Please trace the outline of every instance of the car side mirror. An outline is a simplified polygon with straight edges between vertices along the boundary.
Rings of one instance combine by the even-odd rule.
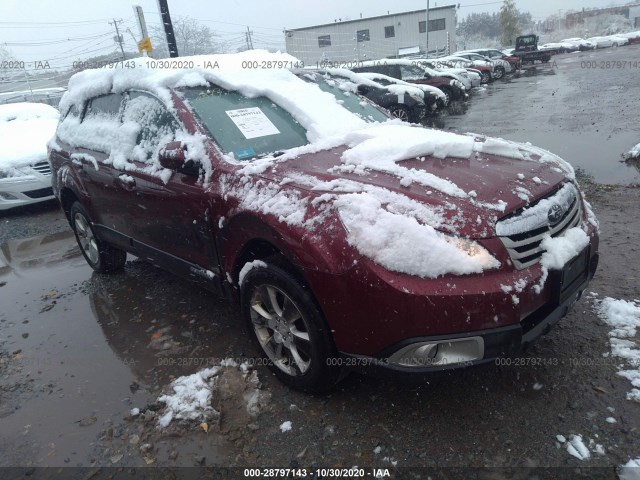
[[[365,95],[369,93],[369,87],[365,85],[358,85],[357,90],[358,94],[363,95]]]
[[[185,152],[186,148],[180,141],[175,141],[169,143],[162,147],[159,153],[159,162],[162,167],[167,169],[176,170],[183,166],[186,158]]]

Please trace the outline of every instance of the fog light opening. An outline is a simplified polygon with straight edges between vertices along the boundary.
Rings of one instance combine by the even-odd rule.
[[[401,366],[418,368],[443,366],[467,363],[484,358],[484,340],[480,337],[468,337],[470,338],[455,339],[432,342],[418,342],[404,347],[396,352],[389,358],[389,362]]]

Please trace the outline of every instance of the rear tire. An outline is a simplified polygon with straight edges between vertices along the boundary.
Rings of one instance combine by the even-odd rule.
[[[490,82],[492,78],[491,74],[490,73],[486,71],[482,71],[481,74],[481,84],[486,84]]]
[[[70,214],[71,225],[74,231],[77,243],[85,259],[91,268],[97,272],[102,273],[114,273],[122,270],[126,261],[126,252],[116,248],[98,239],[93,228],[93,224],[87,211],[77,200],[71,205]]]
[[[266,358],[268,367],[282,382],[295,389],[310,393],[324,393],[333,388],[339,379],[341,369],[335,361],[337,354],[330,331],[308,288],[286,270],[270,262],[260,266],[255,266],[244,276],[241,287],[241,301],[242,311],[253,339],[259,350]]]

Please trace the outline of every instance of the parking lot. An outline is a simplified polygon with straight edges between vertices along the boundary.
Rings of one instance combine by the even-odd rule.
[[[528,142],[550,150],[572,163],[601,223],[600,268],[589,289],[571,313],[524,355],[491,365],[431,377],[420,384],[351,375],[332,394],[315,397],[286,388],[262,366],[256,366],[259,383],[255,415],[244,407],[257,388],[232,367],[222,371],[215,406],[221,415],[209,425],[173,425],[167,430],[156,430],[157,397],[172,379],[218,363],[224,358],[245,359],[256,355],[236,308],[165,272],[130,257],[123,274],[108,276],[93,273],[80,254],[64,215],[54,203],[0,214],[0,244],[7,266],[0,270],[0,377],[1,466],[78,466],[89,467],[180,466],[379,467],[401,472],[403,467],[488,467],[497,469],[492,478],[513,478],[504,467],[564,467],[551,472],[554,478],[576,478],[576,467],[587,467],[590,478],[614,478],[614,467],[640,455],[640,411],[637,403],[626,399],[630,381],[616,375],[618,361],[608,354],[608,328],[593,311],[597,297],[640,299],[640,264],[636,261],[640,224],[636,210],[640,200],[640,169],[622,161],[621,155],[640,141],[637,100],[640,96],[640,68],[615,68],[615,61],[638,62],[640,45],[555,56],[550,65],[536,66],[480,89],[467,101],[454,104],[446,113],[426,121],[436,128],[473,132]],[[582,462],[569,454],[556,437],[575,434],[602,446],[605,452]],[[280,427],[289,420],[292,430]],[[143,414],[132,416],[135,407]]]

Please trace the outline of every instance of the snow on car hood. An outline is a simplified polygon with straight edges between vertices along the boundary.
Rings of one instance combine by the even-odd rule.
[[[0,169],[8,169],[25,167],[47,159],[47,143],[55,132],[59,115],[58,111],[50,105],[29,103],[19,103],[15,104],[0,105],[0,165]]]

